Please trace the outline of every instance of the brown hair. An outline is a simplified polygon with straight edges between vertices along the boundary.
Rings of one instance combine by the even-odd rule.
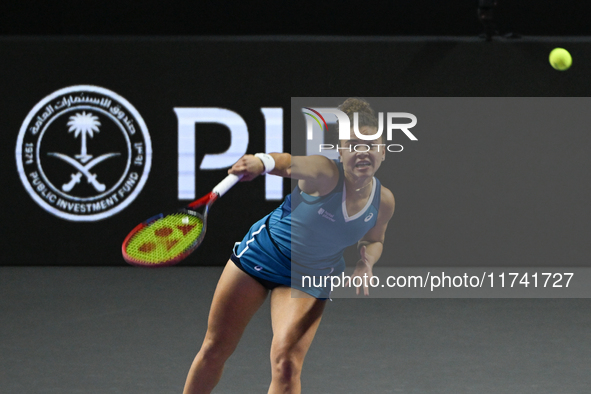
[[[349,118],[351,126],[353,126],[353,122],[354,120],[353,115],[356,111],[358,114],[358,124],[359,128],[366,126],[378,128],[378,121],[373,110],[368,102],[363,99],[359,98],[349,98],[339,106],[338,109],[346,114]]]

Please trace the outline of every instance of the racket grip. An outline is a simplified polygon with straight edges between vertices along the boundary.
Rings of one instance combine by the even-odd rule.
[[[221,197],[222,196],[239,181],[242,177],[242,176],[243,175],[239,176],[233,174],[229,174],[228,176],[217,185],[213,188],[212,192],[217,194]]]

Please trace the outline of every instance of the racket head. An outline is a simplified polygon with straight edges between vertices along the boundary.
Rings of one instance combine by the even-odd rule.
[[[122,245],[122,253],[126,262],[132,265],[147,267],[163,267],[177,264],[185,258],[197,248],[204,239],[206,227],[206,217],[191,209],[182,209],[173,213],[156,215],[135,227],[125,239]]]

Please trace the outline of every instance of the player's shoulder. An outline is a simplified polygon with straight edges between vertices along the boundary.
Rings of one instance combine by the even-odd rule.
[[[381,184],[380,199],[380,206],[379,208],[380,212],[389,217],[394,213],[395,205],[395,199],[393,193],[389,189],[382,185]]]
[[[312,195],[316,194],[322,196],[330,193],[337,186],[340,176],[340,172],[335,162],[324,156],[320,155],[311,155],[309,156],[302,156],[296,157],[292,161],[292,171],[296,168],[298,183],[301,190],[308,194]]]
[[[329,165],[334,164],[334,160],[330,159],[327,157],[323,155],[309,155],[307,156],[294,156],[296,157],[309,162],[317,163],[321,163],[325,165]]]
[[[292,166],[300,167],[316,174],[317,173],[324,174],[328,173],[332,175],[338,174],[338,169],[337,165],[334,160],[332,160],[322,155],[311,155],[307,156],[292,156]]]

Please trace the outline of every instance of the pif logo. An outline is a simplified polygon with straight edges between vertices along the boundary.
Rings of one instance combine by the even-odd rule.
[[[351,135],[351,123],[347,114],[335,108],[315,108],[303,107],[302,111],[306,117],[306,134],[309,141],[314,139],[314,125],[317,123],[321,130],[328,131],[328,125],[323,114],[331,114],[335,116],[338,121],[339,129],[339,140],[360,139],[358,140],[369,141],[375,140],[381,137],[384,131],[384,115],[381,111],[378,115],[378,127],[375,134],[362,134],[359,129],[359,116],[356,111],[353,115],[353,123],[352,127],[354,135]],[[401,130],[410,140],[417,141],[417,138],[411,133],[409,129],[417,125],[417,117],[411,113],[401,112],[388,112],[386,116],[386,140],[391,141],[393,137],[393,130]],[[323,150],[337,149],[338,150],[342,149],[366,151],[372,148],[367,144],[358,144],[354,146],[342,147],[336,146],[332,144],[319,144],[319,153]],[[370,144],[377,147],[378,150],[383,149],[392,152],[400,152],[404,148],[399,144]],[[394,119],[409,119],[411,123],[394,123]]]
[[[74,221],[90,221],[99,220],[115,214],[131,203],[140,192],[148,177],[151,161],[151,142],[146,125],[137,110],[125,99],[112,91],[96,86],[78,85],[59,90],[41,100],[29,113],[21,127],[16,145],[16,159],[21,181],[31,196],[42,208],[61,218]]]

